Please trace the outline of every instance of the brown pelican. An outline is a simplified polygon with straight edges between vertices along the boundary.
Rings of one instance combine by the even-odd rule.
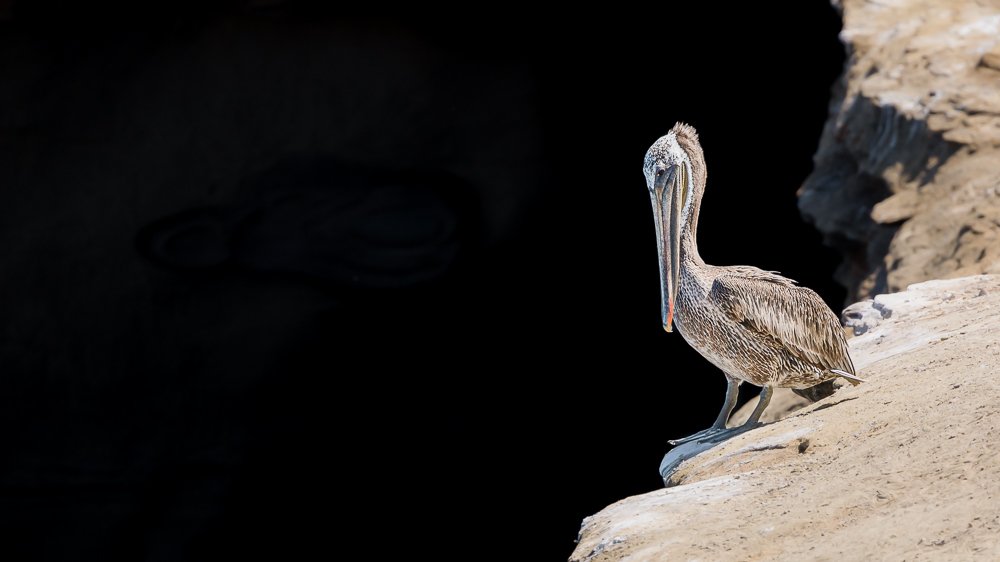
[[[747,266],[718,267],[706,264],[697,252],[696,235],[700,205],[706,184],[707,170],[696,130],[688,125],[679,123],[651,146],[645,156],[644,171],[653,207],[660,265],[663,328],[670,333],[674,324],[688,343],[725,374],[728,384],[724,406],[710,429],[670,442],[676,444],[709,438],[715,439],[727,432],[726,424],[737,400],[739,386],[744,380],[762,388],[757,405],[745,424],[734,431],[741,432],[754,426],[768,404],[774,386],[804,389],[842,376],[855,385],[864,381],[856,376],[839,320],[815,292],[775,273]]]

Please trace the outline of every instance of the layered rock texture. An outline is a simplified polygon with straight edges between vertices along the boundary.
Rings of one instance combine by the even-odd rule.
[[[902,289],[909,284],[923,280],[1000,272],[1000,53],[1000,2],[995,0],[961,1],[912,0],[838,1],[845,22],[841,37],[849,53],[847,68],[834,89],[831,110],[815,160],[815,170],[802,187],[799,206],[803,214],[845,255],[838,277],[849,289],[848,302]]]
[[[1000,454],[994,446],[1000,437],[1000,387],[995,376],[1000,367],[1000,277],[985,275],[917,284],[904,291],[857,304],[848,311],[855,331],[864,332],[849,342],[856,365],[869,381],[857,387],[844,387],[830,397],[780,420],[739,436],[683,463],[667,482],[672,487],[619,501],[584,521],[573,561],[768,559],[863,560],[882,552],[901,560],[994,560],[1000,544]]]

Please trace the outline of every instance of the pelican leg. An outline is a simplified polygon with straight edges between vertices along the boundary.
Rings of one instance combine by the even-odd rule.
[[[759,419],[768,405],[773,393],[773,386],[764,386],[761,391],[757,404],[753,411],[745,423],[740,427],[749,429],[752,426],[758,423]]]
[[[670,445],[679,445],[685,443],[704,439],[715,436],[726,431],[726,424],[732,411],[736,404],[738,399],[739,387],[742,381],[734,378],[727,377],[728,384],[724,404],[717,418],[711,427],[686,437],[668,441]]]
[[[769,386],[765,386],[760,393],[758,402],[747,421],[738,427],[726,429],[713,427],[683,439],[673,441],[669,443],[682,445],[672,449],[664,456],[660,466],[660,473],[665,485],[669,487],[675,484],[670,481],[671,476],[683,462],[711,448],[724,441],[757,427],[760,418],[769,403],[774,389]],[[740,384],[730,381],[731,394],[736,395],[735,388]],[[724,408],[733,409],[729,404],[729,392],[727,391],[727,404]],[[724,413],[728,415],[728,411],[724,409]]]
[[[773,391],[773,387],[769,386],[764,386],[760,392],[758,401],[753,411],[747,420],[741,425],[734,428],[724,429],[710,436],[709,441],[718,442],[731,438],[755,428],[759,423],[760,418],[770,401]]]

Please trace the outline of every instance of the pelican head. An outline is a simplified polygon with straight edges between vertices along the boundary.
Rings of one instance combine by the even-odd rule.
[[[661,310],[664,331],[671,332],[676,300],[679,288],[681,231],[690,213],[690,200],[692,189],[691,159],[688,153],[678,142],[678,134],[689,134],[697,139],[694,129],[686,125],[678,124],[666,135],[660,138],[650,147],[645,156],[644,172],[651,199],[656,227],[661,281]]]

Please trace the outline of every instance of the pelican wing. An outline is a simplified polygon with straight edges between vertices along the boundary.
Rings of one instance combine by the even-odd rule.
[[[807,288],[797,286],[794,281],[775,274],[750,267],[741,266],[733,268],[715,279],[709,295],[711,301],[733,321],[779,345],[801,360],[824,370],[838,369],[853,375],[854,371],[843,330],[836,316],[815,292]]]

